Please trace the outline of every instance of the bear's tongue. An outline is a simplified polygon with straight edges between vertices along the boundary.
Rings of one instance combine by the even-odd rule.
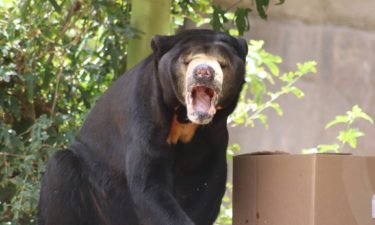
[[[212,91],[211,89],[204,87],[195,87],[193,91],[193,106],[195,111],[204,112],[208,113],[211,107],[211,99],[213,94],[211,93]]]

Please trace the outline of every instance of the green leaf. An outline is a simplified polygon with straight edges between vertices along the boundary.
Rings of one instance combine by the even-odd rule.
[[[269,128],[268,121],[268,117],[264,114],[260,114],[259,113],[258,118],[265,127],[267,129]]]
[[[211,25],[213,29],[218,31],[220,30],[222,25],[220,19],[220,8],[216,6],[213,6],[213,11],[212,16]]]
[[[345,130],[340,132],[338,137],[337,137],[341,142],[345,144],[345,143],[349,143],[350,147],[352,148],[356,148],[357,146],[357,138],[363,136],[365,134],[357,129],[350,128],[350,129]]]
[[[268,6],[269,3],[268,0],[257,0],[255,1],[256,3],[256,7],[259,15],[262,19],[266,20],[267,18],[266,10]]]
[[[334,125],[341,123],[348,123],[350,120],[348,116],[346,115],[339,115],[337,116],[336,116],[334,120],[330,121],[327,125],[326,123],[325,129],[327,129],[333,126]]]
[[[265,61],[265,63],[270,71],[274,76],[278,76],[279,74],[279,69],[277,65],[272,61]]]
[[[248,15],[250,11],[251,13],[251,9],[247,8],[237,8],[235,12],[235,23],[240,36],[242,36],[244,32],[249,30],[250,29],[250,25],[248,19]]]
[[[262,124],[267,125],[268,117],[264,114],[259,114],[257,118],[262,122],[260,123],[264,123]]]
[[[363,110],[356,105],[352,107],[352,110],[347,112],[346,115],[340,115],[336,116],[334,120],[328,123],[325,128],[327,129],[328,128],[339,123],[344,123],[349,125],[353,123],[356,119],[361,118],[373,124],[373,119],[368,115],[362,111]]]
[[[285,73],[280,77],[280,81],[281,80],[287,83],[288,84],[292,83],[295,77],[296,76],[294,72],[287,72],[289,73]]]
[[[327,145],[318,145],[317,148],[318,149],[318,153],[324,153],[332,151],[338,153],[336,152],[340,152],[339,151],[340,146],[337,144],[329,144]]]
[[[232,160],[232,159],[235,154],[236,153],[240,151],[240,146],[237,144],[233,144],[229,146],[227,150],[227,158],[228,160]]]
[[[291,87],[291,91],[297,98],[301,98],[304,97],[304,92],[300,89],[296,87],[292,86],[294,87]]]
[[[212,16],[211,25],[213,29],[218,31],[222,31],[226,32],[227,29],[225,28],[224,24],[228,22],[230,20],[226,17],[226,13],[220,6],[214,5],[213,7],[213,11]]]
[[[301,63],[297,63],[297,66],[298,70],[301,74],[301,75],[309,73],[315,73],[317,72],[316,68],[317,64],[315,61],[307,61],[309,62]]]
[[[364,112],[363,111],[358,105],[354,105],[352,108],[351,112],[353,116],[353,120],[358,119],[356,118],[361,118],[371,123],[372,124],[374,123],[372,118],[369,115]]]
[[[279,2],[275,4],[278,5],[284,4],[285,0],[279,0]]]
[[[281,91],[283,94],[287,94],[291,92],[292,91],[292,87],[288,86],[283,86],[281,89]]]
[[[250,118],[249,117],[246,121],[245,125],[247,126],[254,127],[255,125],[254,120]],[[245,122],[241,123],[244,124],[244,123]]]
[[[253,96],[254,100],[257,104],[260,104],[262,100],[262,98],[266,90],[266,86],[263,81],[254,77],[251,81],[250,84],[250,90]]]
[[[275,103],[273,103],[269,106],[271,107],[276,111],[279,116],[282,116],[283,114],[283,112],[279,104],[274,102]]]

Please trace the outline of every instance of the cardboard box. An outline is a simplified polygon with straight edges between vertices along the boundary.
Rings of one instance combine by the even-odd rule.
[[[239,155],[234,158],[233,197],[233,225],[362,225],[375,225],[375,220],[373,216],[372,199],[375,192],[375,157],[366,157],[347,155],[328,154],[296,155],[279,154],[275,155],[250,155]]]

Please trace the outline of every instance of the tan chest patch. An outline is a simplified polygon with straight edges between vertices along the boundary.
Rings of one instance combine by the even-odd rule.
[[[183,124],[185,123],[179,123],[177,119],[177,115],[174,115],[173,119],[167,140],[166,140],[168,144],[175,144],[179,141],[186,143],[190,141],[193,137],[195,133],[195,132],[199,125],[193,123],[189,123]]]

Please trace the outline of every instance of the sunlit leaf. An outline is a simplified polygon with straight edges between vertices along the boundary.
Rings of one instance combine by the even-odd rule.
[[[356,148],[357,146],[357,138],[363,136],[365,134],[357,129],[353,129],[351,128],[346,130],[340,131],[339,135],[337,138],[343,143],[347,143],[351,146],[349,147]]]
[[[277,65],[274,63],[270,62],[268,63],[267,64],[267,65],[273,75],[278,76],[279,74],[279,69]]]
[[[332,144],[324,145],[322,144],[317,146],[318,152],[319,153],[333,152],[337,153],[340,147],[338,144]]]
[[[353,119],[361,118],[373,124],[374,122],[372,118],[367,114],[364,112],[363,111],[358,105],[354,105],[356,106],[353,106],[351,112],[353,116]]]
[[[259,114],[257,118],[259,119],[259,120],[265,127],[267,129],[269,128],[268,121],[268,117],[264,114]]]
[[[271,105],[272,108],[276,111],[279,116],[282,116],[283,114],[283,112],[279,104],[275,102],[274,101]]]
[[[348,116],[346,115],[339,115],[337,116],[336,116],[334,120],[330,121],[325,127],[325,129],[327,129],[337,124],[342,123],[348,123],[350,121]]]
[[[264,94],[266,90],[266,87],[263,81],[258,79],[252,79],[250,83],[250,90],[254,97],[254,100],[256,103],[260,103]]]
[[[307,149],[305,148],[301,150],[302,154],[314,154],[318,153],[318,149],[316,148],[309,148]]]
[[[307,61],[309,62],[301,63],[297,63],[297,67],[299,72],[302,74],[311,73],[315,73],[317,72],[316,68],[317,64],[315,61]]]

